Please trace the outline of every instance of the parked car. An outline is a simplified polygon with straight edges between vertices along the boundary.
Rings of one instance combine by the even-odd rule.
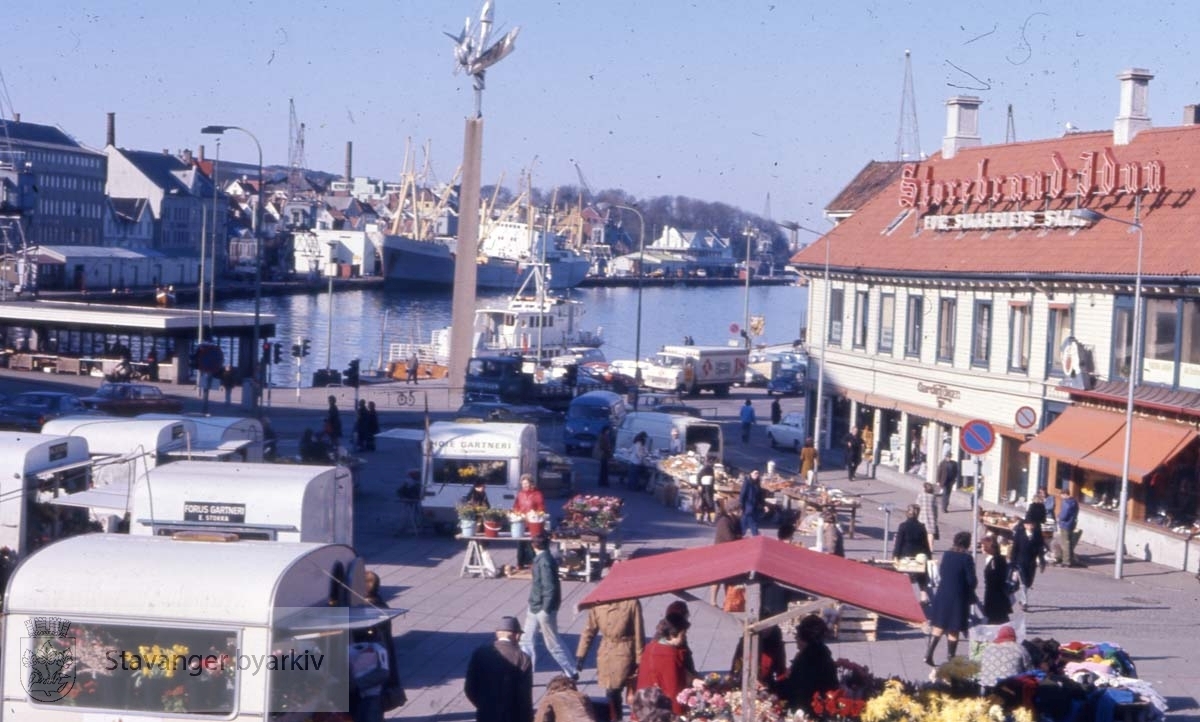
[[[515,423],[531,423],[535,424],[558,417],[554,411],[538,405],[529,405],[509,404],[501,402],[477,401],[463,404],[455,414],[455,421],[473,420]]]
[[[20,393],[6,400],[0,408],[0,427],[29,431],[39,431],[46,421],[63,416],[85,413],[86,408],[77,395],[63,392],[36,391]]]
[[[158,387],[148,384],[113,382],[105,382],[92,395],[83,397],[79,400],[88,408],[116,415],[132,416],[144,413],[158,412],[165,413],[181,413],[183,408],[182,401],[165,395]]]
[[[804,412],[791,412],[784,415],[779,423],[769,425],[766,430],[767,437],[771,448],[785,447],[798,451],[803,445],[808,435],[806,418]]]
[[[799,395],[804,390],[804,378],[802,374],[798,372],[786,372],[770,380],[767,386],[767,392],[769,396],[777,393],[790,396]]]

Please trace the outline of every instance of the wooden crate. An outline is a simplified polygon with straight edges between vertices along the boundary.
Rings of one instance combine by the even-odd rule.
[[[877,641],[877,634],[879,617],[877,613],[866,611],[855,607],[847,606],[842,609],[837,628],[837,632],[834,638],[840,642],[869,641]]]

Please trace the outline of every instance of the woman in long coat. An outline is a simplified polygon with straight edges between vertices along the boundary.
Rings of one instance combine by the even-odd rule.
[[[615,722],[622,719],[623,692],[627,679],[639,667],[644,640],[644,626],[641,603],[634,598],[600,605],[591,608],[577,647],[577,668],[581,668],[583,662],[596,635],[600,635],[601,639],[597,655],[597,683],[605,689],[609,708],[609,720]]]
[[[934,666],[933,654],[943,634],[947,635],[949,657],[953,658],[956,653],[959,634],[967,630],[969,625],[969,612],[976,599],[977,580],[974,562],[969,552],[971,541],[971,532],[959,532],[954,535],[952,548],[943,554],[939,567],[940,580],[935,591],[930,612],[931,635],[924,660],[929,666]]]
[[[1007,560],[1000,552],[999,545],[994,538],[989,536],[982,541],[982,549],[987,558],[984,570],[984,587],[983,610],[986,621],[991,625],[1004,624],[1009,621],[1012,610],[1012,603],[1008,590],[1009,568]]]
[[[801,480],[805,483],[811,483],[809,476],[815,469],[817,462],[817,454],[812,437],[808,437],[804,445],[799,454],[799,473]]]
[[[1010,562],[1016,569],[1020,582],[1019,594],[1022,611],[1027,608],[1029,591],[1032,587],[1039,563],[1045,552],[1045,544],[1040,526],[1027,517],[1014,531],[1013,541],[1010,556]]]

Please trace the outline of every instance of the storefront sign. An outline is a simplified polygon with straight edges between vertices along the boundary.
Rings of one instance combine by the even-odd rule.
[[[961,391],[950,388],[944,384],[927,384],[923,382],[918,382],[917,387],[918,392],[933,395],[936,399],[939,408],[943,408],[948,403],[961,399]]]
[[[246,504],[240,504],[209,502],[184,502],[184,520],[193,522],[224,523],[241,524],[245,522],[246,512]]]
[[[1162,192],[1165,187],[1165,164],[1160,160],[1119,162],[1110,147],[1100,152],[1089,151],[1079,154],[1080,167],[1074,169],[1068,168],[1061,155],[1056,152],[1049,157],[1054,170],[1024,174],[988,175],[988,158],[978,161],[975,178],[934,179],[932,166],[908,163],[903,167],[898,202],[902,208],[940,207],[956,204],[1036,203],[1067,198]]]
[[[1032,228],[1074,228],[1090,226],[1090,222],[1072,216],[1072,210],[1047,210],[1045,211],[1022,211],[971,213],[948,215],[927,215],[922,218],[923,228],[934,230],[987,230],[1013,228],[1017,229]]]

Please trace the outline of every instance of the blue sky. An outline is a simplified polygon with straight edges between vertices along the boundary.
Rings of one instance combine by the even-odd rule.
[[[753,2],[656,0],[592,2],[496,0],[497,28],[522,27],[515,52],[488,73],[485,99],[484,182],[514,186],[522,170],[534,165],[534,185],[577,184],[576,161],[594,190],[621,187],[636,196],[681,195],[730,204],[762,214],[769,193],[772,217],[825,230],[820,211],[869,159],[895,160],[906,49],[911,49],[922,151],[935,152],[945,131],[944,100],[957,93],[982,96],[981,131],[985,143],[1004,142],[1007,104],[1012,103],[1018,140],[1060,135],[1065,122],[1086,130],[1111,128],[1118,102],[1117,73],[1128,67],[1145,67],[1156,75],[1150,86],[1150,113],[1156,125],[1178,125],[1184,104],[1200,102],[1195,45],[1200,15],[1190,3],[886,2]],[[306,165],[340,174],[346,140],[354,141],[354,173],[393,179],[400,173],[405,142],[431,143],[435,174],[447,180],[460,162],[464,119],[473,105],[470,81],[453,72],[451,44],[442,31],[456,32],[479,7],[477,0],[367,0],[356,3],[251,1],[81,3],[45,0],[7,6],[0,112],[61,127],[89,146],[103,146],[106,111],[117,112],[117,145],[143,149],[215,147],[198,129],[209,123],[244,125],[260,138],[267,164],[287,162],[289,97],[307,126]],[[253,161],[253,145],[231,135],[223,143],[223,157]]]

